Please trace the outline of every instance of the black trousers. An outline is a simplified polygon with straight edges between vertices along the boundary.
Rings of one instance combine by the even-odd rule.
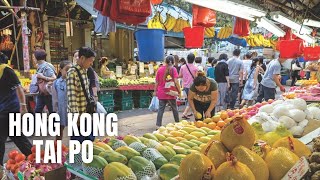
[[[299,74],[300,71],[293,71],[292,73],[292,77],[291,75],[292,79],[291,86],[294,86],[297,80],[300,80],[301,78]]]
[[[192,100],[194,101],[194,105],[197,112],[198,112],[202,115],[202,119],[196,119],[196,121],[201,120],[205,119],[204,118],[204,115],[206,111],[207,111],[210,105],[210,102],[206,103],[201,102],[196,100]],[[215,107],[211,112],[211,117],[215,115]]]

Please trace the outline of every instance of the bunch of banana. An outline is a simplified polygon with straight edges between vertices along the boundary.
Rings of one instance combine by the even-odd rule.
[[[215,35],[215,31],[214,27],[209,27],[211,28],[205,28],[205,35],[208,37],[214,37]]]
[[[271,47],[271,44],[269,39],[264,39],[263,44],[264,47]]]
[[[255,38],[253,38],[255,45],[259,47],[263,45],[263,41],[259,40],[261,39],[259,35],[254,35],[253,37]]]
[[[172,30],[174,32],[182,32],[183,30],[183,28],[188,27],[190,27],[191,26],[189,21],[188,20],[184,20],[184,19],[180,17],[180,19],[179,17],[176,21],[176,23]]]
[[[149,21],[147,27],[150,29],[164,29],[163,20],[160,14],[160,12],[156,12],[155,16],[151,19]]]
[[[278,42],[274,40],[270,40],[271,47],[274,49],[276,49],[277,44]]]
[[[233,31],[231,27],[223,27],[223,29],[222,27],[218,33],[217,37],[220,39],[225,39],[231,36]]]
[[[171,31],[175,26],[177,21],[177,19],[176,19],[171,15],[167,13],[166,16],[166,20],[164,24],[164,28],[165,27],[167,31]]]

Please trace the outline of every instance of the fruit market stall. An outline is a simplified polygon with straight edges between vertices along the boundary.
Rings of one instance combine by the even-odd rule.
[[[289,92],[283,94],[283,97],[290,99],[296,98],[295,97],[304,99],[305,100],[309,103],[314,102],[320,102],[320,86],[317,81],[309,80],[301,80],[296,83],[298,83],[302,85],[300,86],[295,86],[290,88]]]

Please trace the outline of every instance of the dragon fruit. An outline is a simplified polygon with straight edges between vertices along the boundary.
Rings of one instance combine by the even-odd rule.
[[[22,172],[23,172],[32,167],[32,166],[29,161],[23,161],[20,166],[19,170]]]
[[[52,170],[52,167],[49,165],[42,165],[39,167],[40,173],[41,177],[42,176],[46,173]]]

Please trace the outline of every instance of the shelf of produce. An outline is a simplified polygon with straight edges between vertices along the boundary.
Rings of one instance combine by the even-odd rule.
[[[111,87],[109,88],[100,88],[100,91],[107,91],[118,90],[118,88],[116,87]]]
[[[73,168],[73,167],[66,163],[64,165],[67,169],[69,171],[73,174],[80,178],[81,178],[85,180],[98,180],[98,178],[90,176],[86,174],[81,170],[77,170]]]

